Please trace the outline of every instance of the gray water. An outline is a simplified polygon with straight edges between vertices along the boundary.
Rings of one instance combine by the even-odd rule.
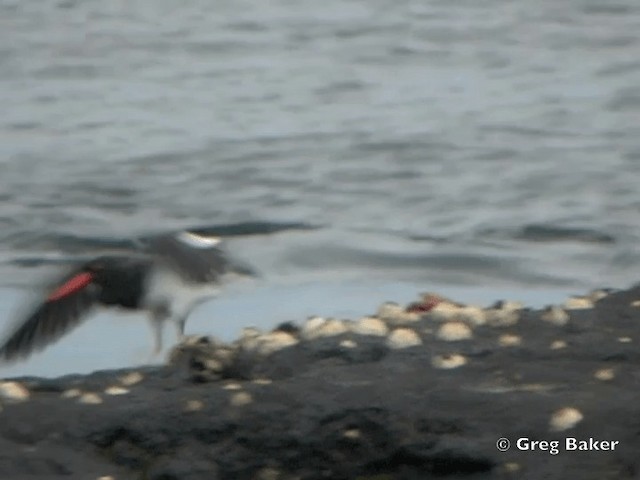
[[[554,2],[374,0],[326,1],[109,1],[70,0],[29,2],[0,1],[0,286],[23,288],[39,282],[49,268],[132,236],[187,227],[226,231],[230,251],[256,266],[263,276],[259,287],[245,291],[241,304],[270,291],[282,304],[311,305],[328,290],[335,293],[313,313],[335,315],[332,301],[352,312],[369,309],[339,292],[364,283],[372,288],[371,304],[402,299],[396,285],[405,285],[403,292],[464,288],[493,300],[505,291],[580,292],[596,286],[625,287],[640,280],[639,224],[640,194],[640,5],[635,0]],[[276,321],[290,319],[271,309],[254,311]],[[307,286],[304,295],[291,295],[301,285]]]

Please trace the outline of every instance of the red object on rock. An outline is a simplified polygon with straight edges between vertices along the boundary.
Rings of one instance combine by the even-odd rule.
[[[442,300],[436,296],[432,296],[422,302],[414,303],[409,305],[406,309],[407,312],[425,313],[429,311],[439,304]]]

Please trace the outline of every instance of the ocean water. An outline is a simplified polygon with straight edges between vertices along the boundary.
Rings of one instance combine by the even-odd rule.
[[[594,287],[625,287],[640,280],[640,194],[640,4],[632,0],[555,2],[368,0],[314,2],[305,0],[210,2],[47,0],[35,3],[0,0],[0,280],[3,322],[9,324],[24,295],[57,267],[138,236],[189,227],[225,235],[230,252],[255,266],[262,273],[260,280],[205,306],[189,324],[206,332],[208,314],[233,317],[232,326],[254,323],[266,326],[307,314],[344,315],[367,313],[383,300],[407,301],[423,290],[448,291],[484,304],[511,294],[541,305]],[[86,361],[96,349],[79,354],[96,334],[91,325],[112,324],[108,313],[87,324],[85,340],[69,337],[42,354],[47,374],[127,364],[149,345],[144,322],[122,322],[99,336],[106,361],[96,364]],[[139,326],[135,344],[113,346],[131,323]],[[210,333],[231,336],[227,327],[214,327]],[[75,363],[61,357],[75,353],[83,360]]]

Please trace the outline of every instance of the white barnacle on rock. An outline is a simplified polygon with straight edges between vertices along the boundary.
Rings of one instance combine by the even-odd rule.
[[[16,403],[28,400],[30,396],[29,390],[22,384],[18,382],[12,381],[5,381],[0,383],[0,399],[5,401],[8,403]]]
[[[499,345],[505,347],[509,347],[520,346],[522,342],[522,338],[520,336],[512,334],[504,334],[499,337],[498,341]]]
[[[477,326],[484,325],[487,321],[485,311],[481,307],[475,306],[463,306],[458,309],[457,313],[454,318],[469,324],[473,326]]]
[[[394,302],[385,302],[377,309],[376,316],[390,325],[397,326],[410,324],[420,320],[422,314],[415,312],[409,312],[402,306]]]
[[[440,340],[449,341],[457,341],[466,340],[472,338],[473,334],[471,328],[467,324],[457,321],[452,322],[448,322],[441,325],[436,335]]]
[[[301,330],[301,334],[303,338],[307,338],[309,334],[323,325],[326,321],[325,317],[315,316],[310,316],[303,325]]]
[[[353,440],[359,439],[361,437],[361,433],[359,429],[355,428],[349,428],[351,429],[346,429],[343,433],[343,437]]]
[[[206,358],[202,360],[202,364],[207,371],[212,372],[220,372],[224,370],[224,364],[220,359],[216,358]]]
[[[462,355],[456,353],[452,354],[437,355],[432,358],[432,366],[437,369],[453,369],[461,367],[467,363],[467,359]]]
[[[298,339],[290,333],[281,331],[274,331],[255,338],[255,345],[253,350],[262,355],[269,355],[273,353],[292,346],[299,343]]]
[[[134,371],[135,372],[131,372],[124,375],[119,378],[120,383],[125,386],[131,386],[138,383],[143,380],[143,376],[140,372]]]
[[[398,328],[393,330],[386,340],[387,346],[392,349],[402,349],[417,346],[422,344],[422,341],[420,337],[413,329],[407,328]]]
[[[223,389],[233,391],[238,391],[242,389],[242,385],[236,382],[229,382],[222,386]]]
[[[355,348],[357,347],[357,343],[355,341],[348,339],[344,339],[346,340],[342,340],[339,345],[344,348],[351,349]]]
[[[111,386],[103,390],[105,394],[113,396],[124,395],[129,393],[129,390],[123,387],[119,386]]]
[[[312,317],[304,325],[301,332],[301,336],[306,340],[310,340],[325,337],[336,336],[348,332],[348,328],[342,321],[335,319],[327,319],[320,317]]]
[[[249,404],[253,402],[253,399],[250,393],[243,391],[239,391],[231,396],[230,401],[230,405],[234,407],[241,407]]]
[[[558,326],[562,326],[566,325],[569,321],[570,317],[568,313],[561,307],[555,305],[551,305],[546,307],[540,317],[544,321],[551,324]]]
[[[549,348],[552,350],[558,350],[563,349],[567,347],[567,342],[563,340],[556,340],[551,343]]]
[[[589,309],[594,308],[594,303],[591,297],[585,296],[571,296],[564,302],[563,307],[568,310]]]
[[[426,316],[429,320],[437,322],[449,321],[457,317],[465,307],[458,304],[450,301],[443,298],[443,299],[430,310],[426,314]]]
[[[521,469],[521,465],[515,462],[508,462],[504,464],[503,463],[502,469],[505,473],[509,474],[513,474],[519,472]]]
[[[495,303],[491,308],[493,309],[507,311],[518,311],[524,309],[524,303],[520,301],[514,300],[500,300]]]
[[[278,469],[271,467],[263,467],[257,474],[255,478],[257,480],[280,480],[282,477],[282,473]]]
[[[351,328],[353,332],[360,335],[379,336],[386,336],[388,333],[388,329],[387,325],[383,321],[378,318],[374,317],[363,317],[354,323]]]
[[[74,398],[78,397],[83,393],[80,389],[74,388],[70,389],[68,389],[62,392],[61,397],[64,398]]]
[[[22,402],[28,400],[30,396],[30,392],[25,386],[18,382],[12,381],[5,381],[0,383],[0,399],[1,399],[8,403],[15,403]]]
[[[262,334],[261,330],[255,327],[246,327],[241,330],[240,337],[240,339],[243,340],[250,339],[258,337]]]
[[[578,409],[571,407],[565,407],[554,412],[551,417],[549,424],[551,431],[564,431],[572,428],[582,421],[583,415]]]
[[[272,380],[268,378],[257,378],[252,381],[254,384],[261,385],[268,385],[274,382]]]
[[[377,317],[381,319],[386,320],[392,319],[399,315],[403,314],[405,310],[401,305],[395,302],[385,302],[378,307],[376,314]]]
[[[593,302],[596,302],[608,296],[609,294],[610,293],[606,290],[602,289],[595,289],[590,292],[588,296]]]
[[[615,372],[613,368],[603,368],[596,370],[594,373],[594,378],[600,381],[610,381],[614,379],[615,377]]]
[[[520,315],[519,310],[510,310],[504,309],[490,308],[484,310],[485,314],[486,322],[489,326],[494,327],[507,327],[515,325],[519,320]]]
[[[82,404],[93,405],[104,403],[101,397],[97,394],[95,393],[89,392],[83,394],[79,397],[78,402]]]
[[[337,319],[328,319],[318,330],[317,334],[321,337],[327,337],[340,335],[345,333],[349,331],[349,329],[345,323]]]
[[[321,326],[325,324],[327,320],[325,318],[318,316],[313,316],[308,318],[306,322],[303,325],[300,333],[302,338],[306,340],[314,338],[315,333]]]
[[[185,402],[184,411],[188,412],[192,412],[201,411],[204,407],[204,403],[200,400],[196,399],[192,399]]]

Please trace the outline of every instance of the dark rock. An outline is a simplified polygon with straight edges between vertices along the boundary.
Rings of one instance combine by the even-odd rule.
[[[433,333],[438,327],[425,318],[407,326],[418,331],[424,345],[391,351],[381,337],[344,334],[300,342],[270,354],[260,354],[240,342],[226,345],[209,338],[193,339],[175,349],[170,367],[137,369],[143,379],[127,387],[129,394],[113,396],[103,394],[106,387],[121,383],[125,371],[98,372],[85,376],[69,376],[51,380],[31,378],[17,379],[32,392],[28,401],[3,404],[0,414],[0,478],[22,479],[93,478],[110,475],[118,479],[190,480],[223,478],[272,480],[305,479],[341,479],[382,480],[436,478],[604,479],[635,478],[640,471],[640,409],[637,400],[640,328],[640,309],[631,303],[640,298],[640,286],[626,291],[612,292],[588,310],[570,310],[568,324],[560,326],[541,320],[541,311],[524,309],[515,325],[497,328],[482,326],[473,328],[473,339],[457,342],[440,341]],[[582,452],[565,450],[566,437],[619,441],[614,451]],[[584,418],[565,432],[550,429],[551,415],[564,407],[577,408]],[[560,441],[559,452],[519,450],[517,439]],[[462,354],[468,363],[451,370],[434,368],[432,361],[435,355]],[[102,404],[84,404],[60,394],[72,388],[99,394]],[[495,442],[501,437],[511,440],[510,450],[498,452]],[[504,346],[498,340],[505,333],[522,341]],[[297,335],[297,329],[287,327],[284,332]]]
[[[276,331],[280,331],[297,335],[300,331],[300,327],[294,323],[292,322],[285,322],[280,324],[273,330]]]

